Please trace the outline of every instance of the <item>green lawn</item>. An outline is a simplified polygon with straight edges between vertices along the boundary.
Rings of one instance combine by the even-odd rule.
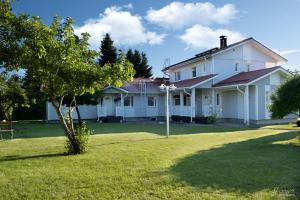
[[[164,137],[165,130],[164,125],[152,124],[103,124],[89,123],[88,126],[96,132],[91,138],[89,152],[82,155],[64,156],[64,139],[60,127],[56,124],[28,123],[20,123],[16,125],[16,140],[0,141],[0,199],[300,199],[300,148],[297,128],[292,125],[285,125],[271,126],[254,129],[243,129],[208,126],[172,125],[171,132],[172,136],[168,139]]]

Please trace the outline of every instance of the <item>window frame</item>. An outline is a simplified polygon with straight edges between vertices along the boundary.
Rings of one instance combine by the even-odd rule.
[[[178,71],[176,72],[175,73],[175,81],[180,81],[181,79],[181,73],[182,72]]]
[[[180,103],[181,103],[180,100],[180,95],[174,95],[172,96],[173,100],[173,106],[180,106]],[[176,102],[179,103],[179,104],[176,104]],[[176,101],[176,100],[177,100],[178,101]]]
[[[216,105],[219,106],[220,104],[220,94],[218,92],[216,95]]]
[[[183,98],[184,102],[183,100],[183,106],[191,106],[191,96],[187,94],[186,94],[182,97],[185,97]]]
[[[124,97],[124,102],[124,107],[133,107],[134,103],[134,100],[132,99],[134,99],[132,95]],[[125,101],[127,101],[125,99],[128,98],[129,98],[129,105],[125,105]]]
[[[148,96],[147,101],[147,106],[150,107],[157,107],[157,97],[155,96]],[[153,105],[149,105],[149,98],[153,98]]]
[[[192,78],[198,77],[197,76],[197,72],[196,67],[193,67],[192,70]]]

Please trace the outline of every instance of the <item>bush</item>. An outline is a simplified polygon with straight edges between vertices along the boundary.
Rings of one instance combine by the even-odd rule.
[[[72,146],[70,141],[68,140],[67,139],[65,147],[66,149],[68,154],[79,154],[84,153],[87,151],[88,147],[89,136],[92,134],[92,131],[88,129],[85,123],[84,123],[80,126],[76,127],[76,131],[75,129],[76,135],[76,141],[79,147],[79,152],[75,150],[74,150],[73,146]]]
[[[207,121],[208,124],[212,124],[216,123],[217,119],[217,116],[215,115],[210,115],[212,116],[208,116]]]

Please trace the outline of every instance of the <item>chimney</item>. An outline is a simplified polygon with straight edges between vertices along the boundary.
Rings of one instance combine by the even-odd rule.
[[[220,38],[220,49],[227,47],[227,37],[223,35],[222,35],[218,38]]]

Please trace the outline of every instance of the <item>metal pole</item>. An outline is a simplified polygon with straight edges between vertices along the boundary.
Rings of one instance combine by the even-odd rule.
[[[167,100],[166,105],[167,103],[166,108],[166,124],[167,128],[166,126],[167,130],[167,137],[169,137],[169,86],[167,86],[166,89],[166,102]]]

